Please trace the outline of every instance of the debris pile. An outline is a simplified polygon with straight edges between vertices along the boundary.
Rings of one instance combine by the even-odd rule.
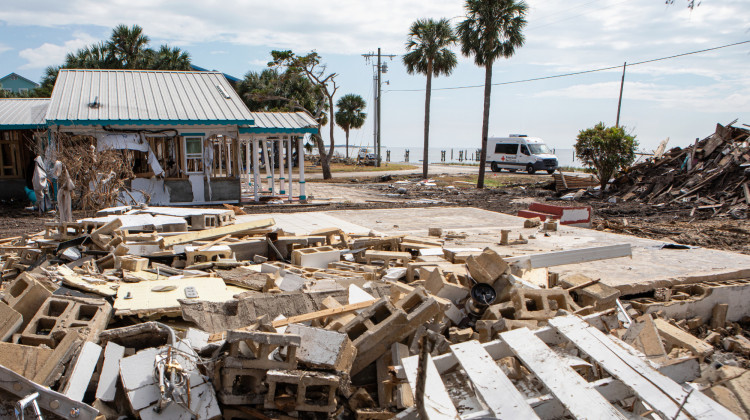
[[[692,207],[698,210],[713,210],[715,215],[729,215],[736,218],[745,218],[750,201],[750,191],[748,187],[750,172],[750,147],[748,143],[750,132],[747,128],[735,127],[731,124],[725,127],[717,123],[716,131],[709,136],[684,149],[674,148],[663,154],[658,153],[651,159],[633,167],[613,182],[618,195],[623,201],[638,200],[654,205],[678,204]]]
[[[432,227],[428,237],[353,235],[336,228],[322,229],[301,236],[282,231],[270,218],[237,223],[233,209],[190,209],[140,206],[104,209],[95,217],[71,223],[51,224],[37,235],[0,240],[2,291],[0,333],[0,409],[79,419],[134,417],[143,419],[284,418],[355,418],[359,419],[475,417],[532,418],[653,416],[685,418],[709,413],[720,418],[748,418],[747,365],[750,343],[739,323],[749,313],[740,303],[748,282],[694,285],[684,289],[659,289],[652,295],[621,301],[621,291],[579,274],[559,279],[546,267],[632,255],[629,244],[516,256],[500,254],[492,249],[455,248],[446,243],[453,233]],[[556,221],[529,223],[541,235],[558,234]],[[693,388],[682,388],[690,380],[723,406]]]

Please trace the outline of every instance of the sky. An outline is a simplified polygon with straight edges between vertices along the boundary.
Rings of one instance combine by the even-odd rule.
[[[320,54],[329,72],[337,73],[338,96],[356,92],[368,102],[368,114],[373,115],[373,63],[366,61],[362,54],[375,52],[379,46],[384,54],[398,55],[384,61],[389,66],[382,87],[382,145],[420,147],[423,141],[425,75],[408,75],[402,62],[409,25],[419,18],[448,18],[455,25],[465,17],[463,0],[323,0],[313,1],[201,0],[5,0],[0,8],[0,74],[15,72],[38,82],[47,66],[62,64],[67,53],[107,38],[117,24],[141,25],[154,47],[166,43],[189,51],[193,64],[242,78],[247,72],[264,70],[273,50],[289,49],[301,54],[314,50]],[[511,57],[494,64],[489,131],[491,137],[519,133],[543,138],[553,148],[572,148],[578,132],[599,122],[615,125],[623,62],[633,63],[750,40],[750,0],[704,0],[691,11],[684,0],[676,0],[669,6],[662,0],[529,0],[524,45]],[[716,123],[750,124],[750,43],[626,68],[620,123],[638,139],[642,150],[653,151],[664,138],[670,138],[669,146],[683,147],[714,132]],[[484,69],[475,65],[472,57],[463,57],[457,45],[458,65],[450,76],[434,77],[431,107],[430,145],[439,148],[473,148],[481,145]],[[350,133],[351,145],[371,145],[373,137],[372,117],[363,128]],[[613,66],[617,69],[530,82],[514,82]],[[335,144],[344,144],[344,132],[336,128]]]

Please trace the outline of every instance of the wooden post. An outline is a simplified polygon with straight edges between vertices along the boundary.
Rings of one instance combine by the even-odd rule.
[[[298,145],[299,172],[299,177],[300,191],[299,196],[300,201],[305,201],[307,198],[305,194],[305,189],[304,166],[304,144],[303,138],[300,138]]]
[[[279,192],[281,196],[282,195],[286,194],[286,185],[284,171],[284,154],[285,150],[283,143],[284,141],[282,137],[281,139],[277,140],[278,147],[279,151],[278,160],[279,164],[280,184],[280,188]]]
[[[259,142],[253,134],[252,139],[252,145],[253,179],[253,185],[254,201],[259,203],[260,174],[259,171],[260,170],[259,165]]]
[[[289,178],[288,187],[289,185],[288,198],[290,203],[293,199],[293,164],[292,141],[293,137],[291,136],[286,140],[288,141],[287,146],[287,159]]]

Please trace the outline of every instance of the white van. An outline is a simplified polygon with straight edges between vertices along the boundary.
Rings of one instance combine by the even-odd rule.
[[[512,134],[508,137],[488,138],[487,149],[487,161],[490,165],[493,172],[500,172],[503,168],[515,173],[518,170],[523,170],[533,175],[537,170],[545,170],[550,174],[554,173],[558,167],[558,160],[551,150],[542,139],[519,134]]]

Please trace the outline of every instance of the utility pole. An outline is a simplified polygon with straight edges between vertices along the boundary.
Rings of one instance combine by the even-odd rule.
[[[387,65],[381,61],[383,56],[392,59],[397,56],[393,54],[381,54],[381,48],[379,47],[376,54],[370,53],[361,55],[369,62],[372,57],[377,57],[377,64],[373,65],[375,74],[374,79],[376,85],[374,92],[375,105],[374,138],[374,144],[376,155],[376,166],[381,167],[381,117],[381,103],[382,81],[381,74],[387,73]]]
[[[623,71],[621,81],[618,104],[616,122],[616,127],[619,127],[620,114],[621,108],[623,90],[625,73],[627,63],[625,62],[623,66]]]

